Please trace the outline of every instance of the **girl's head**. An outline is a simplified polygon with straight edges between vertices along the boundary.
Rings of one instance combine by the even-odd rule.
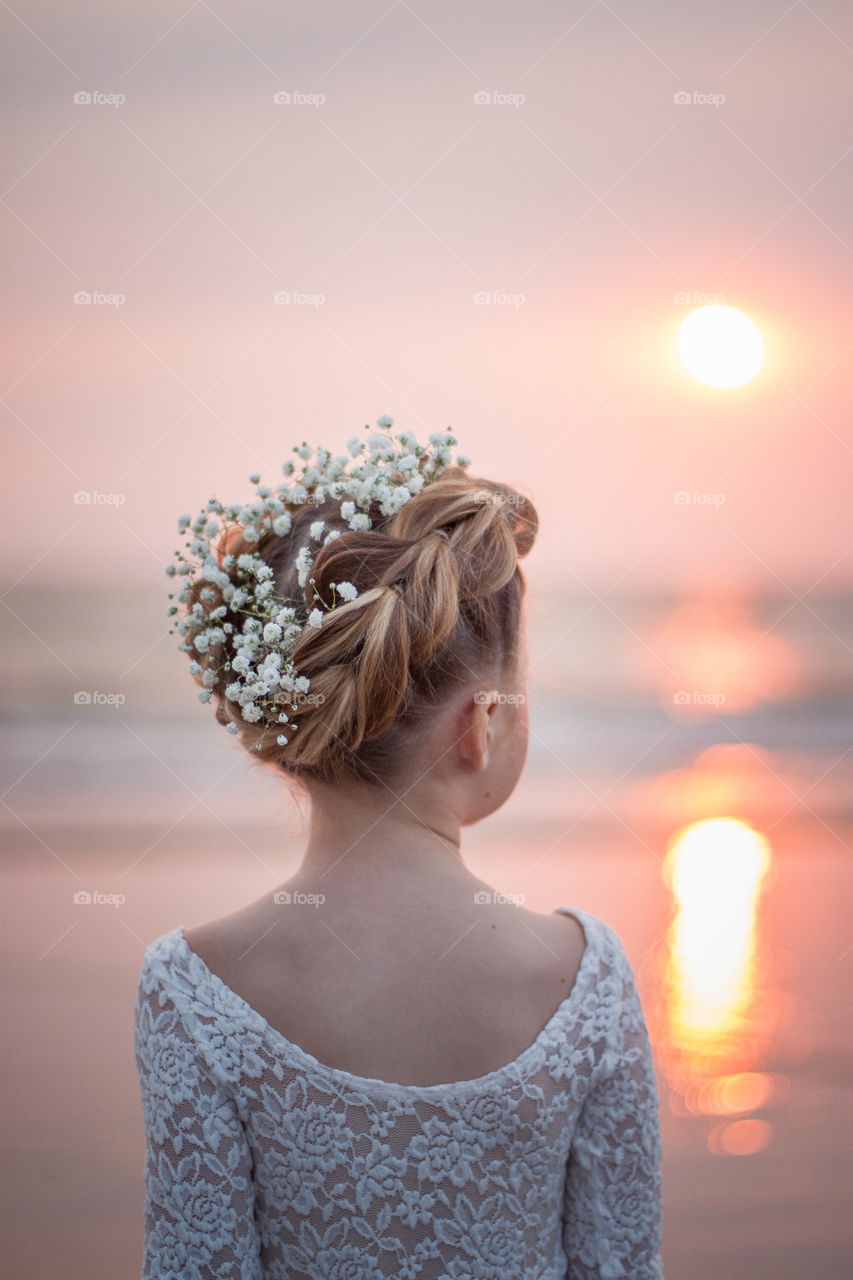
[[[252,546],[233,528],[226,547],[229,554],[254,553],[271,568],[276,599],[294,607],[302,630],[291,651],[295,668],[310,681],[308,693],[294,693],[285,743],[271,717],[250,724],[226,692],[234,678],[222,669],[230,656],[227,642],[192,664],[196,679],[212,692],[220,722],[236,724],[242,742],[252,756],[305,783],[377,785],[400,791],[421,775],[437,757],[450,757],[482,776],[461,820],[474,821],[497,808],[512,791],[524,762],[527,745],[523,611],[524,579],[518,562],[533,546],[539,521],[531,501],[507,485],[472,477],[460,466],[450,466],[389,517],[371,505],[368,529],[352,529],[337,499],[288,506],[290,529],[282,535],[270,531]],[[300,587],[297,558],[319,522],[338,534],[315,551],[308,581]],[[317,627],[304,624],[318,600],[334,604]],[[332,586],[351,583],[359,594],[343,604]],[[198,601],[204,584],[191,585],[187,600]],[[239,614],[219,613],[239,628]],[[210,670],[223,670],[212,686]]]

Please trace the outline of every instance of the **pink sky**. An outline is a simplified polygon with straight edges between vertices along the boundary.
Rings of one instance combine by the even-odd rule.
[[[11,63],[4,89],[12,119],[3,211],[11,292],[5,348],[7,581],[160,573],[175,544],[175,516],[197,510],[212,492],[230,502],[251,499],[250,472],[274,483],[292,444],[305,438],[335,448],[384,411],[421,436],[452,424],[477,473],[519,482],[538,502],[543,525],[530,580],[628,589],[727,579],[796,592],[850,581],[851,375],[853,364],[851,225],[853,22],[844,3],[682,6],[433,4],[419,9],[396,4],[289,6],[92,6],[33,5],[3,19]],[[763,371],[749,386],[720,392],[693,381],[676,358],[677,292],[720,294],[759,323],[768,350]],[[122,305],[73,303],[78,291],[124,295]],[[78,490],[122,495],[122,503],[74,505]],[[321,105],[273,103],[277,91],[325,96]],[[125,95],[122,105],[73,103],[77,92]],[[725,96],[721,105],[674,103],[676,91]],[[321,304],[275,305],[276,291],[323,296]],[[478,292],[523,295],[523,303],[476,305]],[[717,504],[673,502],[678,490],[724,496]],[[521,104],[474,102],[475,93],[525,96]]]

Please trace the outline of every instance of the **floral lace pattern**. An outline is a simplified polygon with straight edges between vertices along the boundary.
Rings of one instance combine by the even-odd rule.
[[[180,925],[146,947],[134,1010],[134,1040],[146,1134],[144,1280],[502,1280],[660,1280],[661,1195],[658,1096],[647,1029],[630,964],[615,930],[590,913],[559,907],[579,920],[588,941],[573,988],[532,1044],[510,1064],[475,1079],[436,1085],[404,1085],[358,1076],[322,1064],[284,1036],[210,970],[187,944]]]

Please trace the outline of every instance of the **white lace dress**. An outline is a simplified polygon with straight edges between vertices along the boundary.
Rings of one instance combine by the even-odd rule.
[[[134,1013],[134,1036],[146,1135],[143,1280],[612,1280],[659,1280],[661,1220],[660,1142],[657,1092],[647,1029],[629,961],[612,926],[585,911],[559,907],[579,920],[588,941],[573,988],[531,1045],[514,1061],[479,1078],[427,1086],[386,1083],[328,1067],[284,1037],[208,968],[177,927],[146,947]]]

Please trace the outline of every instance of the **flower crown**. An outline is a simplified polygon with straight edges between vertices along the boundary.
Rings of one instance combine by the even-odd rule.
[[[193,655],[189,671],[204,685],[197,697],[209,703],[214,688],[227,678],[225,698],[239,706],[242,719],[250,724],[264,719],[278,726],[276,742],[283,747],[299,725],[292,716],[300,701],[311,699],[309,678],[298,673],[291,655],[305,629],[322,627],[325,616],[356,601],[359,590],[350,582],[331,583],[332,600],[323,601],[309,576],[316,551],[310,544],[325,545],[340,536],[340,529],[327,528],[327,518],[310,524],[309,539],[294,558],[299,586],[313,588],[312,606],[304,623],[299,620],[305,601],[285,602],[276,596],[273,569],[255,552],[229,553],[234,543],[257,544],[270,534],[285,536],[292,530],[291,508],[340,500],[340,517],[350,530],[368,530],[373,525],[369,511],[377,508],[384,518],[394,517],[409,500],[453,464],[451,449],[458,442],[450,430],[429,435],[429,446],[420,444],[410,430],[391,437],[392,418],[383,414],[367,441],[353,436],[348,443],[349,458],[306,443],[292,447],[300,462],[286,461],[281,468],[286,480],[274,490],[260,484],[259,474],[248,478],[256,486],[257,501],[226,506],[212,497],[194,521],[187,515],[179,516],[178,532],[193,534],[184,544],[201,569],[193,578],[194,565],[178,550],[165,573],[187,577],[183,590],[168,597],[191,607],[175,627],[183,638],[177,648]],[[239,724],[226,716],[222,721],[231,734],[239,733]],[[471,464],[468,456],[458,454],[454,465],[463,468]],[[167,610],[169,617],[179,613],[174,603]]]

